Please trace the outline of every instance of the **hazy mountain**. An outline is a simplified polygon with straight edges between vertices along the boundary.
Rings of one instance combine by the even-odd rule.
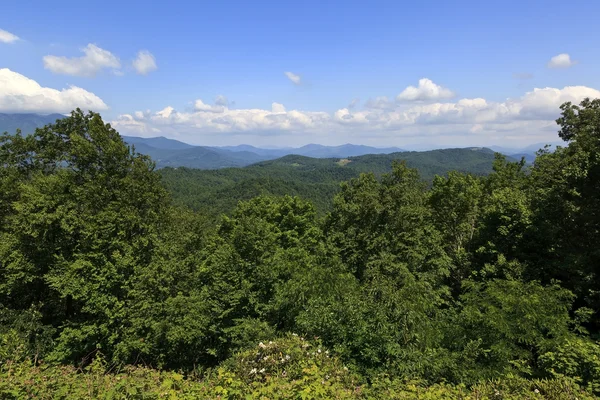
[[[48,124],[56,122],[57,119],[61,119],[65,117],[64,115],[60,114],[38,115],[40,114],[8,114],[0,113],[0,133],[8,132],[11,133],[15,133],[17,129],[21,129],[22,133],[27,134],[33,133],[36,129],[44,126]]]
[[[146,138],[127,136],[122,136],[123,140],[129,144],[137,145],[142,143],[153,147],[154,148],[168,150],[178,150],[187,149],[195,147],[195,146],[182,142],[176,140],[163,137]]]
[[[524,157],[526,162],[528,163],[532,163],[534,162],[536,157],[535,153],[517,153],[515,154],[509,154],[510,157],[516,159],[516,160],[520,160]]]
[[[343,158],[371,154],[387,154],[403,150],[397,148],[378,148],[367,146],[349,144],[338,146],[326,146],[315,144],[311,144],[298,148],[274,149],[265,149],[249,145],[227,146],[220,147],[194,146],[175,140],[162,137],[146,138],[127,136],[122,137],[128,144],[133,145],[138,153],[149,155],[156,163],[158,168],[169,167],[183,167],[203,169],[218,169],[226,167],[242,167],[261,161],[275,159],[292,154],[315,158]]]
[[[537,151],[543,148],[547,145],[549,145],[552,151],[558,145],[564,145],[564,142],[540,142],[542,143],[537,143],[520,148],[512,148],[501,146],[490,146],[491,149],[495,151],[511,157],[515,159],[520,160],[523,156],[528,163],[532,163],[535,159]]]
[[[396,147],[388,148],[379,148],[361,145],[346,144],[338,146],[326,146],[315,144],[310,144],[299,148],[290,150],[289,149],[289,154],[295,154],[318,158],[341,158],[365,155],[368,154],[387,154],[404,151],[401,149]]]
[[[369,146],[348,144],[337,146],[327,146],[316,144],[310,144],[297,148],[271,149],[258,148],[248,145],[230,146],[220,147],[218,148],[234,151],[249,151],[265,157],[274,158],[282,157],[286,155],[293,154],[316,158],[340,158],[364,155],[369,154],[386,154],[403,151],[402,149],[396,147],[386,148],[378,148]]]
[[[148,139],[133,137],[124,137],[125,142],[134,146],[136,152],[150,156],[156,164],[157,168],[172,167],[185,167],[203,169],[218,169],[228,167],[241,167],[267,159],[254,153],[245,151],[235,152],[222,149],[199,146],[194,146],[173,140],[164,138],[154,138]]]
[[[180,141],[163,137],[144,138],[131,136],[122,136],[125,142],[134,146],[138,153],[149,155],[156,162],[157,168],[172,167],[184,167],[204,169],[219,169],[227,167],[244,167],[258,162],[277,159],[289,155],[296,155],[314,158],[327,158],[336,159],[368,155],[376,155],[396,153],[405,151],[396,147],[380,148],[362,145],[346,144],[338,146],[327,146],[316,144],[310,144],[297,148],[269,149],[246,145],[215,147],[191,145]],[[6,131],[12,133],[19,128],[25,133],[33,133],[38,128],[64,117],[60,114],[41,115],[37,114],[0,114],[0,133]],[[545,144],[541,143],[532,145],[522,149],[513,149],[504,147],[492,146],[494,150],[519,160],[523,155],[529,163],[535,159],[535,152]]]

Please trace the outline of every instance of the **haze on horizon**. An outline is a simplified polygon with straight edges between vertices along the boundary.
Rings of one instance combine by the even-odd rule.
[[[497,145],[515,148],[557,140],[555,119],[563,102],[600,97],[600,57],[595,40],[600,30],[596,22],[600,4],[587,1],[569,3],[549,1],[543,3],[510,1],[494,4],[471,1],[460,2],[460,7],[449,2],[431,1],[408,4],[390,1],[369,3],[311,2],[214,3],[180,2],[169,7],[157,3],[104,1],[95,5],[91,14],[89,3],[66,1],[58,5],[40,1],[35,4],[21,2],[3,5],[0,23],[0,113],[67,113],[76,107],[97,111],[123,135],[147,137],[163,136],[192,144],[217,146],[245,144],[267,147],[288,147],[316,143],[326,145],[361,144],[379,147],[452,147]]]

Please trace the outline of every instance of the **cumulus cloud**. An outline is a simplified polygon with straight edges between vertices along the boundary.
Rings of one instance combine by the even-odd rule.
[[[112,53],[99,47],[94,44],[89,44],[80,50],[85,54],[80,57],[74,57],[70,58],[62,56],[47,55],[43,57],[44,67],[54,73],[68,75],[84,77],[94,77],[99,72],[104,69],[111,69],[118,73],[118,70],[121,66],[120,60]]]
[[[197,111],[207,112],[218,113],[222,113],[225,111],[226,107],[218,104],[212,105],[204,103],[201,99],[197,99],[194,104],[194,109]]]
[[[137,53],[137,57],[133,60],[132,65],[134,69],[138,74],[142,75],[146,75],[151,72],[157,69],[156,60],[152,53],[146,50],[142,50]]]
[[[379,109],[383,110],[390,109],[394,108],[396,106],[394,102],[390,100],[387,96],[380,96],[373,99],[368,99],[366,103],[365,102],[365,107],[369,109]]]
[[[298,75],[291,72],[285,72],[285,76],[293,83],[296,85],[300,85],[301,83],[301,77]]]
[[[436,143],[441,145],[445,139],[449,142],[445,145],[457,145],[457,142],[447,138],[462,135],[468,145],[487,140],[504,140],[509,137],[524,141],[541,141],[550,137],[555,140],[556,126],[554,122],[560,111],[559,106],[566,101],[579,102],[585,97],[600,98],[600,90],[582,86],[569,86],[562,88],[539,88],[502,102],[489,101],[483,98],[467,98],[452,102],[419,103],[415,104],[385,102],[385,107],[368,107],[367,103],[363,109],[345,107],[331,113],[316,111],[291,110],[279,103],[273,103],[270,109],[231,109],[217,104],[211,105],[197,99],[193,112],[178,111],[169,106],[155,113],[123,114],[112,124],[123,133],[155,136],[159,132],[163,135],[177,136],[192,143],[206,143],[207,138],[220,145],[229,138],[236,137],[236,142],[250,140],[272,145],[275,139],[286,146],[297,140],[300,145],[312,134],[319,142],[344,143],[352,139],[360,143],[366,143],[375,138],[385,138],[386,146],[408,138],[436,136]],[[385,98],[379,98],[379,103],[384,102]]]
[[[565,69],[570,67],[576,64],[578,62],[571,59],[570,55],[566,53],[562,53],[555,56],[551,58],[547,65],[549,67],[547,68],[561,69]]]
[[[425,78],[419,80],[417,87],[413,86],[409,86],[398,95],[396,99],[398,101],[417,101],[440,100],[454,97],[455,95],[452,91],[439,85],[435,84],[432,80]]]
[[[15,42],[19,40],[19,37],[9,32],[2,29],[0,29],[0,43],[11,43]]]
[[[73,86],[59,90],[51,88],[43,87],[35,81],[9,69],[5,68],[0,70],[0,112],[24,112],[47,113],[67,113],[78,107],[87,110],[99,111],[106,110],[108,107],[98,96],[81,88]]]
[[[116,129],[121,129],[124,133],[149,134],[159,131],[164,134],[189,134],[194,132],[215,133],[237,133],[252,132],[259,135],[269,135],[286,131],[303,131],[320,128],[325,125],[330,116],[324,112],[306,112],[294,110],[287,110],[283,104],[273,103],[270,110],[260,109],[230,109],[223,107],[219,112],[215,112],[216,105],[209,105],[197,99],[193,112],[180,112],[169,106],[147,117],[136,113],[122,115],[112,122]]]

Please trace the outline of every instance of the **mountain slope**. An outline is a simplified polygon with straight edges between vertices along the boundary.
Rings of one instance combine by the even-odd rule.
[[[261,194],[284,195],[297,195],[312,201],[321,214],[330,209],[333,196],[338,191],[340,183],[355,177],[364,172],[372,172],[379,175],[390,171],[393,161],[405,160],[409,166],[419,170],[423,179],[430,181],[435,174],[445,175],[450,169],[480,175],[491,173],[495,152],[485,148],[472,148],[470,149],[450,149],[421,152],[405,152],[377,155],[367,155],[344,158],[313,158],[297,155],[288,155],[278,159],[262,161],[244,168],[227,168],[213,171],[183,168],[166,168],[159,171],[165,185],[171,192],[176,202],[215,217],[222,213],[229,213],[235,206],[239,200],[246,200]]]
[[[278,149],[263,149],[248,145],[218,147],[194,146],[164,137],[146,138],[123,136],[124,141],[131,145],[134,145],[137,152],[148,155],[154,159],[158,168],[171,167],[183,167],[201,169],[218,169],[228,167],[243,167],[260,161],[275,159],[288,155],[293,154],[317,158],[341,158],[371,154],[385,154],[399,151],[399,148],[378,148],[367,146],[347,144],[340,146],[326,146],[314,144],[307,145],[300,148]]]
[[[60,114],[38,115],[40,114],[10,114],[0,113],[0,133],[8,132],[9,133],[15,133],[17,129],[21,129],[22,133],[26,134],[30,134],[34,132],[36,128],[42,127],[48,124],[56,122],[57,119],[61,119],[65,117],[64,115]]]
[[[145,144],[157,149],[172,150],[180,150],[187,149],[195,147],[195,146],[172,139],[170,139],[163,137],[159,137],[147,138],[127,136],[122,136],[123,140],[127,143],[136,145],[141,144]]]

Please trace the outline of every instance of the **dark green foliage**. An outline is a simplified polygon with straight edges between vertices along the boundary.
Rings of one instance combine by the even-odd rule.
[[[346,159],[319,159],[296,155],[289,155],[276,160],[264,161],[242,169],[224,169],[212,171],[206,171],[183,168],[166,168],[159,171],[165,185],[173,195],[175,202],[206,214],[217,217],[222,213],[229,214],[240,200],[247,200],[260,195],[298,195],[312,202],[320,215],[331,210],[333,196],[338,192],[340,183],[357,177],[362,173],[373,173],[378,176],[391,171],[392,162],[396,160],[405,160],[408,166],[419,170],[421,177],[426,181],[431,181],[436,174],[444,175],[453,170],[461,171],[480,176],[490,174],[495,154],[486,149],[472,148],[474,149],[450,149],[421,152],[408,152],[350,157]]]
[[[0,229],[0,302],[11,310],[26,310],[37,307],[42,314],[42,322],[59,330],[53,353],[59,359],[78,360],[98,348],[113,349],[121,339],[118,332],[126,312],[125,303],[129,282],[137,268],[150,262],[156,241],[158,224],[167,203],[166,193],[158,184],[158,177],[152,171],[152,164],[146,157],[133,155],[115,131],[103,123],[99,115],[77,111],[70,117],[37,130],[33,136],[3,136],[0,140],[0,160],[4,190]]]
[[[542,150],[532,167],[477,149],[365,156],[339,160],[290,156],[240,169],[209,171],[166,169],[155,173],[153,161],[132,151],[98,114],[75,111],[71,116],[39,129],[32,135],[1,135],[0,146],[0,398],[166,398],[428,398],[585,399],[600,394],[599,291],[600,100],[585,100],[579,107],[566,103],[558,122],[568,146],[553,153]],[[172,205],[163,184],[175,195],[178,205]]]

